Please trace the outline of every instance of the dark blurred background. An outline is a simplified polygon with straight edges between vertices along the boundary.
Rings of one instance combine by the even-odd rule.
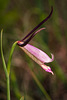
[[[10,50],[12,45],[15,41],[20,40],[29,32],[38,24],[45,18],[47,17],[51,10],[51,6],[53,6],[53,13],[50,19],[39,28],[46,27],[46,30],[44,30],[39,33],[34,37],[30,43],[31,44],[41,49],[45,52],[50,56],[51,56],[50,53],[53,53],[55,57],[55,59],[52,63],[46,64],[49,65],[51,67],[54,73],[54,76],[53,76],[49,73],[45,72],[40,66],[33,61],[17,46],[16,47],[14,51],[13,56],[11,67],[11,77],[10,75],[11,83],[10,81],[11,89],[11,100],[20,100],[20,97],[25,98],[25,100],[47,100],[44,92],[46,89],[46,91],[51,98],[53,100],[67,100],[67,57],[67,14],[67,0],[0,0],[0,30],[2,29],[4,30],[3,35],[3,46],[4,54],[6,62],[7,63],[9,56]],[[1,53],[0,56],[0,100],[6,100],[6,80],[2,62],[1,57]]]

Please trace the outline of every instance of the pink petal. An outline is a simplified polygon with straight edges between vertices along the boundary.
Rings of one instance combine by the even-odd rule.
[[[55,55],[51,54],[52,58],[51,58],[45,53],[41,50],[29,44],[27,44],[27,45],[23,47],[26,49],[33,55],[37,58],[44,63],[48,63],[53,61],[54,60],[54,56]]]
[[[52,73],[53,76],[55,74],[52,72],[50,67],[45,65],[46,64],[42,64],[41,67],[46,71]]]
[[[50,67],[44,64],[44,62],[52,62],[54,60],[54,56],[51,54],[52,55],[52,59],[45,53],[39,49],[29,44],[27,44],[27,45],[23,47],[19,46],[22,50],[24,50],[25,53],[30,57],[37,63],[46,71],[52,73],[54,76],[54,73],[52,72]],[[22,44],[24,42],[19,42]]]

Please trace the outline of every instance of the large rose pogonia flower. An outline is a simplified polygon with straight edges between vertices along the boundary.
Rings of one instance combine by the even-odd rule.
[[[52,58],[49,57],[46,53],[39,49],[29,44],[28,43],[37,33],[46,28],[42,28],[35,32],[34,32],[38,27],[40,27],[45,21],[47,21],[50,17],[52,15],[52,12],[53,12],[53,7],[49,15],[46,19],[44,19],[41,23],[37,25],[36,27],[29,33],[21,41],[17,41],[17,43],[21,49],[30,57],[31,57],[35,62],[38,63],[45,71],[50,72],[50,73],[55,74],[51,71],[51,68],[43,63],[49,63],[49,62],[52,62],[54,60],[54,55],[53,54],[51,54]],[[27,38],[27,41],[26,38]],[[33,33],[34,32],[34,33]],[[32,35],[31,34],[32,34]],[[31,36],[30,35],[31,35]],[[29,38],[28,38],[29,37]]]

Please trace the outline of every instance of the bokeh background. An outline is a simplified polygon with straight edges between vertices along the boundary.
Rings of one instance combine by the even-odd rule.
[[[55,57],[55,59],[52,63],[46,64],[49,65],[51,67],[54,73],[54,76],[53,76],[49,73],[45,72],[40,66],[33,61],[17,46],[16,47],[14,51],[12,60],[11,69],[11,74],[10,78],[11,82],[10,81],[11,89],[11,100],[20,100],[20,97],[25,98],[25,100],[47,100],[45,95],[45,91],[47,92],[51,99],[52,100],[67,100],[67,51],[66,53],[67,47],[67,0],[0,0],[0,30],[2,29],[4,30],[3,35],[3,46],[4,54],[6,62],[7,63],[9,56],[10,50],[12,45],[15,41],[20,40],[37,25],[45,18],[47,17],[51,10],[51,6],[53,6],[53,13],[50,19],[39,28],[46,27],[46,30],[44,30],[37,34],[29,43],[39,48],[45,52],[51,57],[50,53],[53,53]],[[7,100],[6,95],[6,80],[1,58],[1,53],[0,56],[0,100]]]

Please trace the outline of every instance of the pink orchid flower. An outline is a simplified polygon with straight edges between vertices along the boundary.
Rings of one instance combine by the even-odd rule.
[[[29,44],[28,43],[37,33],[46,28],[42,28],[35,32],[34,31],[39,27],[40,27],[44,22],[48,20],[48,18],[50,18],[51,15],[52,15],[52,12],[53,12],[53,8],[52,8],[51,12],[48,17],[45,19],[39,24],[25,37],[22,40],[17,42],[18,45],[19,45],[19,47],[30,57],[37,63],[46,71],[51,73],[54,74],[49,66],[45,65],[44,63],[49,63],[49,62],[52,62],[54,60],[54,55],[52,53],[51,56],[52,56],[52,58],[49,57],[45,52],[43,52],[43,51]],[[27,40],[24,39],[28,38]],[[34,33],[33,33],[34,32]],[[32,35],[31,34],[32,34]],[[31,36],[30,36],[31,35]],[[30,37],[29,37],[30,36]],[[28,38],[29,37],[29,38]],[[25,41],[24,40],[25,40]]]

